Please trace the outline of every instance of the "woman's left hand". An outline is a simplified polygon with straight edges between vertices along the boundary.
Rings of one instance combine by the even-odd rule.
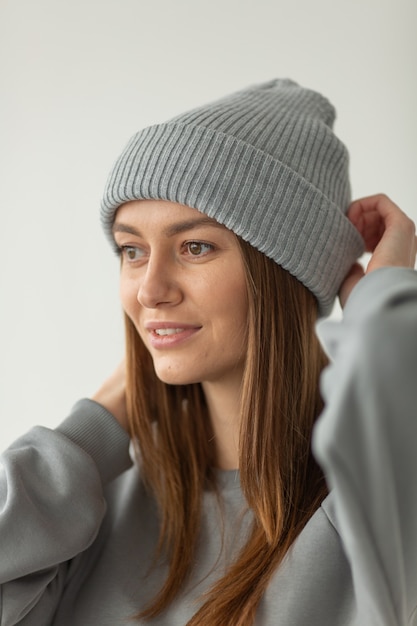
[[[111,376],[106,379],[98,391],[92,397],[93,400],[100,404],[110,412],[127,432],[129,432],[129,428],[126,403],[126,369],[124,358],[114,371]]]
[[[364,239],[366,252],[373,253],[365,271],[358,262],[351,269],[344,281],[339,292],[339,299],[343,308],[353,288],[363,276],[378,268],[395,266],[413,268],[415,264],[417,247],[416,230],[414,222],[394,203],[386,196],[382,194],[366,197],[353,202],[348,209],[347,217],[353,224]]]

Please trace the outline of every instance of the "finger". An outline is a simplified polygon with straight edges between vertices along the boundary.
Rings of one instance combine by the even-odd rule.
[[[370,211],[362,215],[360,226],[358,229],[365,243],[365,250],[368,252],[372,252],[380,241],[386,229],[386,224],[384,218],[376,211]]]
[[[417,235],[414,239],[414,245],[412,248],[410,262],[410,263],[413,268],[416,264],[417,258]]]
[[[414,248],[415,244],[415,225],[401,209],[385,195],[381,194],[377,194],[354,201],[349,208],[347,215],[364,239],[366,251],[373,252],[386,232],[395,232],[397,238],[401,238],[406,249]]]
[[[370,196],[370,197],[359,199],[351,204],[348,211],[347,216],[352,223],[361,235],[365,244],[365,249],[368,253],[373,250],[382,236],[385,229],[385,222],[384,218],[379,211],[377,207],[378,196]]]
[[[385,219],[393,215],[403,216],[403,217],[407,218],[406,214],[387,196],[384,194],[376,194],[361,198],[352,202],[348,210],[347,217],[354,223],[363,219],[365,215],[376,212],[382,216]]]
[[[340,304],[343,309],[352,290],[364,275],[364,269],[359,263],[355,263],[344,280],[339,291],[339,296]]]

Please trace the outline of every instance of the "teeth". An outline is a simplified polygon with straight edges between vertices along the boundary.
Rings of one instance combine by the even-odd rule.
[[[163,328],[159,329],[156,329],[155,332],[157,335],[162,336],[171,335],[176,334],[183,331],[185,329],[181,328]]]

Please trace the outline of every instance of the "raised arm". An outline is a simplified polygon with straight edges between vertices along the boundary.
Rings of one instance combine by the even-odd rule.
[[[416,251],[414,224],[385,196],[373,196],[352,204],[349,215],[360,231],[372,256],[365,272],[355,265],[342,287],[341,298],[345,306],[343,322],[323,322],[317,329],[332,359],[322,379],[322,388],[326,406],[316,428],[313,443],[314,451],[325,472],[334,496],[337,524],[352,570],[359,613],[358,624],[369,626],[408,626],[417,624],[417,299],[417,273],[413,269]]]
[[[74,559],[90,546],[98,534],[106,509],[103,487],[130,465],[129,437],[105,408],[90,400],[83,400],[76,405],[71,415],[55,431],[37,426],[15,442],[0,458],[0,626],[14,626],[30,615],[30,623],[48,626],[52,621]]]

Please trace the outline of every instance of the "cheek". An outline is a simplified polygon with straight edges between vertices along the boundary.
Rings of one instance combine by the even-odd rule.
[[[122,278],[119,285],[119,293],[120,299],[123,309],[128,315],[131,318],[138,306],[137,293],[137,288],[132,282]]]
[[[135,287],[121,281],[119,288],[120,301],[124,312],[133,324],[138,334],[145,343],[145,337],[142,335],[139,323],[139,310],[140,306],[137,299],[137,292]]]
[[[239,335],[242,339],[242,334],[247,327],[248,317],[248,298],[246,284],[239,280],[233,283],[226,284],[223,279],[223,289],[221,291],[217,290],[217,296],[216,301],[221,303],[219,311],[225,324],[229,329],[232,336]],[[220,280],[218,284],[222,284]]]

